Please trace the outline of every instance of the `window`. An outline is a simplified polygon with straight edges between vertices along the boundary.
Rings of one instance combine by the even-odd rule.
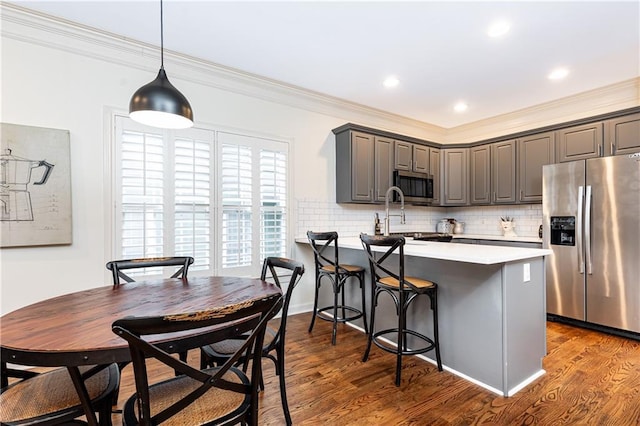
[[[194,256],[195,262],[190,270],[197,274],[258,275],[262,261],[266,256],[287,256],[287,216],[288,194],[287,174],[288,144],[278,141],[205,129],[165,130],[142,126],[125,117],[117,116],[114,170],[114,258],[127,258],[169,256]],[[155,275],[160,271],[147,270],[139,273],[145,275]]]

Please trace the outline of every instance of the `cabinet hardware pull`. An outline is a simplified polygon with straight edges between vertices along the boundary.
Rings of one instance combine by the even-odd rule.
[[[615,145],[612,141],[611,144],[611,155],[615,155]]]

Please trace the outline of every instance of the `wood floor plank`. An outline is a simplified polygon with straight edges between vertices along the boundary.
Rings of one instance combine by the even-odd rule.
[[[293,422],[297,425],[421,425],[446,426],[457,425],[593,425],[640,426],[640,342],[552,322],[547,323],[547,355],[543,362],[546,374],[511,398],[500,397],[446,371],[438,372],[434,365],[416,357],[404,358],[401,387],[394,386],[395,357],[374,347],[367,363],[361,361],[367,340],[361,332],[345,325],[339,326],[336,346],[331,345],[331,323],[317,320],[312,334],[307,332],[311,315],[301,314],[289,317],[287,334],[286,371],[289,403]],[[274,374],[273,362],[264,361],[265,391],[260,394],[260,425],[284,425],[277,378]],[[122,401],[134,391],[130,366],[125,369],[120,396]],[[172,371],[157,371],[157,376],[171,377]],[[198,363],[195,351],[189,362]],[[119,415],[114,414],[114,424],[120,424]]]

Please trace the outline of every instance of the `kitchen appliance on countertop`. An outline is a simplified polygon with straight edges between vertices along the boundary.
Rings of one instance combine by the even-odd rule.
[[[543,166],[543,247],[554,251],[546,260],[547,312],[550,318],[624,335],[636,339],[640,338],[640,153],[591,159]]]

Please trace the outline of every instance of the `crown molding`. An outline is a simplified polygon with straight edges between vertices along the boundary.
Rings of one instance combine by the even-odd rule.
[[[166,49],[164,53],[165,68],[170,68],[171,80],[181,80],[266,101],[273,102],[325,115],[370,123],[383,127],[402,131],[424,137],[439,139],[446,137],[446,129],[437,126],[309,90]],[[15,4],[0,2],[1,36],[7,38],[67,52],[155,74],[160,60],[160,47],[142,42],[28,9]]]
[[[466,143],[493,138],[504,135],[514,134],[529,130],[577,120],[640,106],[640,77],[624,81],[524,109],[459,126],[449,129],[445,143]]]
[[[172,80],[182,80],[220,90],[301,109],[341,119],[349,117],[348,121],[422,139],[444,144],[467,143],[525,131],[624,109],[640,106],[640,77],[632,79],[539,105],[447,129],[439,126],[383,111],[215,63],[165,49],[165,65],[169,67]],[[157,72],[160,56],[159,46],[138,41],[28,9],[15,4],[1,2],[0,7],[0,34],[4,37],[49,48],[55,49],[147,72],[152,76]]]

